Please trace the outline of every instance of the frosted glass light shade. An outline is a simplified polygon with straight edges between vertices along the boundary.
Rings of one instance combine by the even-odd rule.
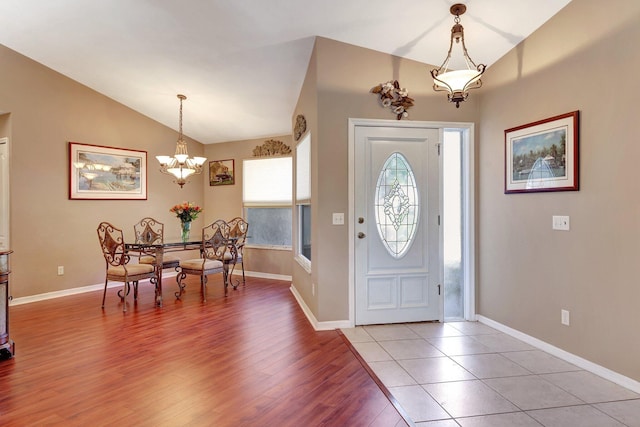
[[[188,154],[176,154],[175,156],[176,160],[180,163],[184,163],[187,159],[188,158]]]
[[[158,156],[156,156],[156,158],[159,162],[162,165],[166,165],[170,163],[172,159],[170,156],[162,155]]]
[[[171,168],[167,170],[167,171],[179,179],[185,179],[194,173],[195,173],[195,169],[181,168]]]
[[[475,82],[480,78],[482,74],[476,70],[458,70],[454,71],[450,71],[437,76],[434,80],[434,84],[447,90],[451,90],[453,92],[464,92],[467,87]]]

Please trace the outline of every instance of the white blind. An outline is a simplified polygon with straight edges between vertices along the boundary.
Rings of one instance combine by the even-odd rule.
[[[311,199],[311,171],[310,134],[308,133],[299,143],[296,148],[296,201],[307,201]]]
[[[263,204],[291,204],[292,200],[292,157],[278,157],[276,158],[248,159],[243,161],[243,199],[244,203]]]

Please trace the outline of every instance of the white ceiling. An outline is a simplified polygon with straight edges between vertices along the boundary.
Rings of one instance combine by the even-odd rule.
[[[0,43],[106,95],[174,129],[178,126],[178,93],[185,94],[183,127],[185,134],[205,144],[288,134],[291,130],[291,118],[305,74],[315,35],[320,36],[439,66],[446,54],[453,18],[449,11],[452,0],[70,0],[5,0],[0,3]],[[461,17],[468,51],[476,63],[492,64],[566,5],[571,0],[466,0],[467,12]]]

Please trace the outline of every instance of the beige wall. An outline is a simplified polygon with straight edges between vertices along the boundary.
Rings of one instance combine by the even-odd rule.
[[[312,166],[315,179],[312,186],[312,272],[311,278],[299,267],[294,267],[294,285],[319,321],[347,320],[349,316],[348,297],[348,226],[334,226],[331,221],[333,212],[349,212],[347,183],[348,177],[348,118],[396,119],[390,110],[380,106],[377,96],[369,91],[376,85],[397,78],[402,87],[407,87],[410,96],[416,100],[414,107],[409,110],[410,120],[475,122],[478,115],[478,106],[475,94],[457,109],[446,101],[446,95],[433,92],[431,79],[429,75],[430,66],[323,38],[317,38],[314,53],[296,111],[308,115],[307,122],[312,132]],[[311,296],[312,277],[318,291],[315,297]],[[317,93],[313,94],[313,87],[317,87]]]
[[[637,96],[640,92],[636,70],[640,69],[640,55],[633,44],[640,39],[640,3],[635,0],[616,1],[616,9],[625,12],[612,15],[609,3],[586,0],[573,0],[566,8],[487,71],[481,97],[481,122],[478,149],[478,313],[636,380],[640,380],[640,319],[638,278],[640,274],[640,191],[637,161],[640,155],[636,126],[638,119]],[[580,191],[504,195],[504,129],[580,109]],[[570,232],[551,231],[551,215],[570,215]],[[560,309],[570,310],[571,327],[560,325]]]
[[[318,189],[319,177],[318,150],[320,138],[318,119],[317,58],[316,39],[296,108],[292,116],[293,120],[292,128],[294,128],[297,115],[302,114],[305,118],[307,127],[305,135],[310,134],[311,152],[311,218],[312,222],[311,239],[312,246],[311,251],[312,265],[314,265],[318,251],[316,244],[319,240],[317,220],[318,216]],[[296,260],[292,264],[292,284],[304,300],[309,309],[317,316],[318,310],[318,292],[312,292],[312,284],[318,283],[318,268],[312,268],[310,275]],[[294,225],[293,234],[293,241],[297,243],[298,231]],[[294,208],[294,224],[298,223],[296,210]],[[294,195],[295,193],[295,177],[294,173]],[[294,148],[294,163],[296,158]]]
[[[168,176],[159,173],[155,155],[174,153],[177,136],[176,132],[5,47],[0,45],[0,62],[2,66],[0,84],[0,111],[9,114],[9,120],[2,125],[10,144],[10,232],[12,255],[11,293],[15,298],[96,284],[104,282],[104,260],[99,249],[96,231],[99,221],[106,220],[123,229],[126,235],[131,237],[133,224],[143,216],[150,215],[165,223],[170,231],[172,226],[178,235],[179,222],[168,210],[173,204],[186,200],[203,203],[203,182],[197,178],[180,189]],[[68,195],[68,141],[148,151],[148,201],[107,201],[69,200]],[[201,144],[188,140],[190,155],[201,155],[204,150]],[[65,275],[57,276],[57,266],[65,266]],[[193,227],[200,227],[203,221],[199,218]]]
[[[268,139],[278,140],[294,149],[291,135],[284,135],[275,137],[211,144],[205,146],[205,155],[208,161],[234,159],[234,174],[235,180],[233,185],[217,186],[210,186],[208,172],[204,178],[204,197],[206,209],[203,213],[206,224],[221,218],[226,220],[239,216],[243,216],[242,181],[242,161],[253,157],[254,148],[263,144]],[[244,253],[245,270],[255,272],[288,276],[292,276],[292,250],[284,250],[262,249],[247,247]],[[251,223],[248,230],[251,231]]]

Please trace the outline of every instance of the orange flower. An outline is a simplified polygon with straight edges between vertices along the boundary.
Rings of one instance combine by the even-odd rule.
[[[202,212],[202,208],[195,204],[191,202],[183,202],[182,204],[178,204],[170,208],[170,212],[175,213],[178,218],[183,222],[188,222],[192,221],[196,219],[200,212]]]

